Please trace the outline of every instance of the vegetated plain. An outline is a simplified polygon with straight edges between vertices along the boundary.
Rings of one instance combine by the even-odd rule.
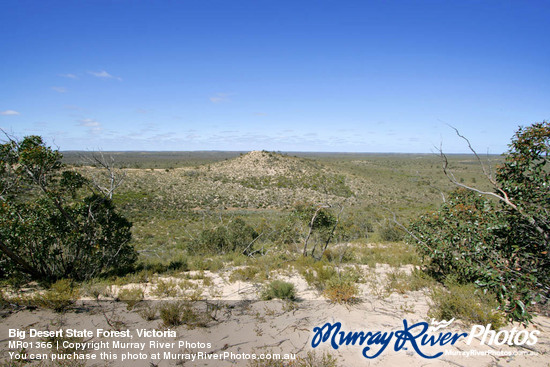
[[[285,241],[301,248],[307,233],[308,222],[291,219],[297,205],[315,206],[327,203],[333,216],[342,210],[333,242],[349,241],[376,242],[393,239],[387,237],[391,231],[398,241],[404,233],[394,227],[393,216],[405,226],[412,219],[439,206],[446,194],[455,188],[443,173],[441,158],[433,154],[309,153],[249,152],[103,152],[104,156],[112,157],[124,179],[114,196],[115,204],[133,223],[133,241],[144,263],[173,261],[173,257],[189,253],[190,246],[204,230],[225,226],[235,218],[241,218],[261,235],[253,247],[276,246]],[[474,155],[449,155],[451,167],[461,182],[484,189],[491,189]],[[98,168],[82,166],[82,157],[91,152],[63,152],[65,162],[90,175],[100,175],[104,173]],[[282,239],[287,234],[289,221],[295,221],[294,239]],[[489,165],[494,166],[499,162],[500,156],[488,156]]]
[[[441,156],[430,154],[287,153],[260,151],[246,152],[149,152],[103,152],[104,156],[113,156],[121,169],[116,174],[124,178],[114,197],[117,208],[133,222],[133,242],[140,255],[136,272],[114,280],[117,284],[149,282],[160,274],[168,276],[184,271],[205,271],[225,273],[228,281],[242,281],[268,285],[284,271],[298,273],[322,298],[339,303],[354,303],[360,301],[362,292],[357,284],[370,284],[372,291],[381,296],[432,286],[436,283],[417,269],[411,273],[411,267],[420,267],[422,263],[413,246],[405,241],[406,233],[401,228],[428,211],[438,208],[449,192],[456,188],[443,173]],[[492,190],[478,160],[474,155],[449,155],[447,161],[459,182],[483,189]],[[499,325],[498,317],[493,318],[496,306],[483,304],[480,313],[464,312],[468,322],[487,321]],[[105,171],[97,167],[77,165],[79,154],[64,156],[81,172],[100,181]],[[176,284],[159,281],[154,295],[158,298],[174,295]],[[501,156],[487,156],[482,164],[493,170]],[[473,303],[480,303],[469,287],[472,298],[461,298],[466,308]],[[432,315],[447,315],[445,309],[433,309]],[[376,272],[377,266],[389,266],[381,275]],[[353,267],[367,266],[370,270],[368,275],[362,269]],[[451,303],[447,309],[461,308]],[[258,298],[264,297],[266,291],[258,293]],[[443,298],[445,293],[433,293]]]
[[[163,328],[184,327],[194,336],[192,329],[210,328],[218,333],[237,319],[243,329],[227,331],[239,337],[256,332],[260,349],[270,343],[264,334],[272,327],[281,332],[295,322],[294,343],[303,344],[308,337],[312,313],[310,302],[327,302],[348,307],[352,322],[358,322],[369,312],[373,313],[372,326],[378,327],[411,317],[416,320],[457,318],[466,324],[492,324],[495,328],[504,325],[504,319],[493,299],[477,291],[471,284],[461,285],[448,278],[444,287],[421,270],[423,262],[396,221],[405,226],[428,211],[437,209],[455,187],[443,173],[441,157],[433,154],[312,153],[255,151],[251,152],[101,152],[112,164],[117,180],[123,178],[113,197],[117,210],[133,222],[132,243],[139,252],[139,260],[133,272],[76,284],[66,280],[58,281],[46,291],[3,292],[0,300],[52,309],[67,315],[77,297],[114,302],[113,311],[99,310],[111,328],[156,323],[159,318]],[[485,190],[492,189],[476,157],[472,155],[448,155],[450,167],[459,182]],[[100,185],[109,186],[110,178],[105,170],[90,163],[91,152],[63,152],[67,168],[79,171]],[[309,353],[293,365],[317,365],[336,366],[340,360],[355,364],[353,357],[342,355]],[[483,157],[486,168],[493,169],[502,160],[500,156]],[[223,312],[213,306],[212,300],[221,300],[234,311]],[[322,323],[333,311],[327,309],[314,315]],[[251,362],[249,366],[287,366],[283,363],[266,364]],[[238,308],[228,304],[233,301],[247,301]],[[214,345],[226,343],[210,334]],[[10,279],[10,287],[17,290],[17,279]],[[249,300],[263,301],[251,307]],[[140,321],[127,321],[139,314]],[[74,322],[83,323],[82,313]],[[282,350],[288,350],[288,345],[283,343]]]

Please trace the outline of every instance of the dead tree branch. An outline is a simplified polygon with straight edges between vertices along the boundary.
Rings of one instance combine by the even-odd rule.
[[[320,204],[322,205],[318,205],[316,210],[309,224],[309,229],[308,233],[304,242],[303,251],[303,256],[307,256],[307,248],[308,242],[312,233],[315,222],[315,220],[317,217],[320,211],[325,208],[330,208],[330,205],[326,204]]]
[[[473,153],[481,167],[484,175],[494,188],[496,189],[497,193],[490,191],[484,191],[462,183],[457,180],[450,168],[447,156],[443,151],[441,145],[438,149],[438,151],[443,163],[443,171],[447,178],[455,185],[471,191],[476,192],[482,195],[493,197],[503,202],[515,210],[518,210],[517,206],[510,199],[508,195],[500,186],[493,176],[488,171],[485,165],[477,153],[473,148],[470,142],[467,138],[460,134],[456,128],[450,126],[456,133],[459,137],[466,141],[470,151]]]
[[[114,192],[123,182],[126,176],[126,172],[122,169],[116,168],[115,159],[111,156],[107,156],[101,151],[94,152],[90,155],[81,157],[86,164],[97,167],[102,168],[103,173],[106,173],[107,180],[102,179],[101,174],[96,174],[92,169],[90,172],[92,185],[106,197],[111,200]]]
[[[457,135],[467,143],[469,150],[473,153],[481,167],[485,176],[495,189],[495,192],[481,190],[471,186],[466,185],[458,181],[449,167],[448,159],[440,145],[439,154],[443,162],[443,171],[450,182],[459,187],[487,196],[493,197],[499,200],[518,213],[538,232],[543,235],[547,244],[550,240],[550,236],[546,230],[539,225],[537,219],[528,213],[510,199],[508,194],[499,184],[493,176],[491,171],[489,171],[467,138],[461,134],[455,127],[448,125],[454,130]]]

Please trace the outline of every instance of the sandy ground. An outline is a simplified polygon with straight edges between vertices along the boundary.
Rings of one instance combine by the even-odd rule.
[[[538,330],[538,340],[534,345],[512,346],[481,345],[480,338],[474,338],[469,346],[463,337],[454,345],[421,346],[420,351],[428,355],[434,355],[440,351],[454,354],[475,351],[495,353],[499,351],[513,355],[445,355],[432,359],[421,358],[409,342],[399,350],[394,350],[395,337],[378,357],[369,360],[361,355],[365,345],[342,345],[336,351],[328,342],[322,343],[315,349],[311,347],[314,328],[329,323],[341,322],[343,331],[387,332],[403,330],[405,319],[408,325],[431,320],[428,316],[429,302],[426,292],[418,291],[381,297],[370,285],[362,284],[360,301],[352,305],[331,304],[297,274],[286,274],[279,277],[296,285],[299,301],[292,303],[279,300],[259,301],[261,285],[248,282],[229,282],[227,274],[205,273],[213,281],[206,293],[209,302],[194,302],[193,306],[201,310],[209,309],[205,327],[192,327],[184,325],[169,329],[175,334],[167,337],[147,337],[138,335],[138,330],[168,330],[159,318],[147,321],[140,315],[144,309],[157,306],[167,299],[156,300],[152,292],[154,285],[126,285],[125,288],[142,287],[145,291],[147,301],[142,301],[131,310],[127,310],[126,303],[110,300],[81,300],[69,311],[61,313],[40,309],[25,309],[4,311],[1,319],[0,350],[6,363],[18,353],[51,353],[51,349],[37,348],[36,342],[50,341],[55,343],[72,342],[88,343],[87,355],[95,355],[96,360],[86,362],[88,366],[245,366],[253,362],[246,359],[253,352],[258,358],[265,357],[266,353],[293,354],[303,358],[314,349],[318,358],[326,351],[336,358],[340,366],[550,366],[550,318],[536,317],[527,329],[517,325],[506,326],[503,330],[525,330],[524,335]],[[434,333],[470,333],[472,327],[456,321]],[[29,337],[31,329],[43,331],[63,330],[65,336],[55,338]],[[97,329],[127,331],[129,336],[115,337],[97,336]],[[68,329],[90,331],[93,335],[80,338],[67,338]],[[18,341],[35,343],[23,350],[12,343]],[[19,339],[9,332],[26,331],[25,339]],[[390,267],[378,266],[375,271],[383,276]],[[49,356],[46,365],[61,365]],[[181,281],[181,278],[164,278],[164,282]],[[373,344],[370,354],[380,349],[380,345]],[[112,288],[114,294],[120,290]],[[131,359],[122,361],[123,356]]]

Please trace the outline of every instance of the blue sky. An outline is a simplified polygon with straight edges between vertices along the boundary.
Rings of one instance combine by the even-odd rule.
[[[18,137],[37,133],[62,150],[253,150],[379,152],[429,152],[441,144],[448,153],[468,151],[447,124],[457,127],[480,152],[503,153],[517,126],[550,119],[550,1],[396,1],[202,0],[186,1],[101,0],[57,1],[0,0],[0,128]]]

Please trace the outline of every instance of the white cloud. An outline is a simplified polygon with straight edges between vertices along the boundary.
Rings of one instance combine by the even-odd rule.
[[[229,97],[234,94],[228,93],[216,93],[216,95],[209,98],[212,103],[217,103],[226,102],[230,101]]]
[[[64,87],[59,87],[55,86],[51,88],[53,90],[59,93],[66,93],[67,91],[68,90]]]
[[[122,81],[122,78],[115,76],[114,76],[110,74],[104,70],[100,71],[88,71],[88,74],[92,75],[99,78],[110,79],[115,79],[121,81]]]
[[[87,118],[79,120],[79,126],[89,127],[88,132],[90,134],[98,134],[102,132],[103,130],[103,126],[102,128],[101,123],[93,119]]]
[[[93,119],[86,118],[86,119],[79,120],[79,124],[80,126],[91,127],[100,127],[101,125],[99,122]]]
[[[19,115],[21,114],[17,111],[13,110],[7,110],[3,111],[0,111],[0,115],[7,116]]]
[[[78,79],[78,77],[74,74],[68,73],[66,74],[58,74],[58,76],[72,79]]]

